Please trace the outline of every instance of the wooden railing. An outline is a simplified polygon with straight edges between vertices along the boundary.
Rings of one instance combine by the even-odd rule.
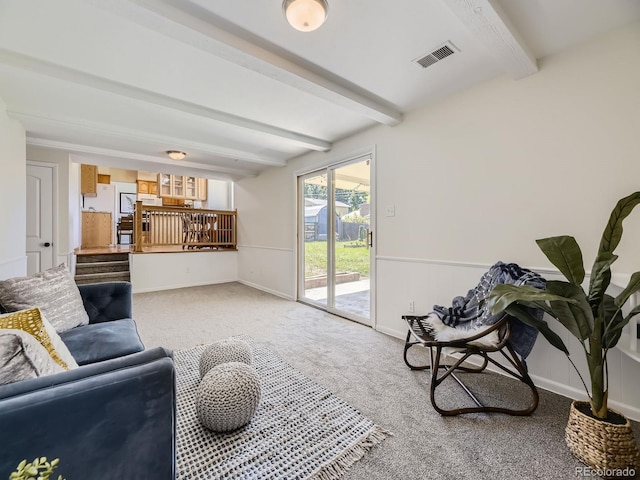
[[[134,232],[133,236],[134,252],[155,251],[165,249],[171,251],[201,249],[237,249],[236,233],[237,217],[236,211],[213,210],[173,207],[145,206],[138,200],[134,212]]]

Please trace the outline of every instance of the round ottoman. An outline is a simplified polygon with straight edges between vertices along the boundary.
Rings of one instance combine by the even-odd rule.
[[[198,420],[207,428],[220,433],[237,429],[247,424],[257,409],[260,401],[261,392],[258,373],[252,366],[239,362],[229,362],[214,367],[204,376],[199,385],[196,398],[196,409]]]
[[[252,355],[251,348],[247,342],[236,339],[226,339],[215,342],[211,345],[202,353],[199,363],[199,370],[201,379],[214,367],[221,364],[229,362],[240,362],[248,364],[252,364]]]

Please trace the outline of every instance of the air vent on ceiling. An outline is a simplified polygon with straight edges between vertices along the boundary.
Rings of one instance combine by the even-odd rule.
[[[418,58],[413,61],[423,68],[426,68],[459,51],[451,42],[446,42],[441,45],[428,54]]]

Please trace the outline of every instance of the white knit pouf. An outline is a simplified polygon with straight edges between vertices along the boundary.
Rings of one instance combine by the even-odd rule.
[[[204,377],[206,373],[216,366],[224,363],[233,362],[242,362],[250,365],[252,362],[252,353],[250,345],[244,341],[236,339],[226,339],[215,342],[205,349],[201,356],[199,364],[200,378]]]
[[[196,410],[199,421],[208,429],[219,432],[224,432],[237,429],[247,424],[257,409],[260,401],[261,392],[258,374],[254,367],[240,362],[231,362],[218,365],[210,370],[202,379],[199,385],[196,398]]]

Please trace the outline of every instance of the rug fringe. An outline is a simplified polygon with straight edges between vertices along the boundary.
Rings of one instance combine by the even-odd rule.
[[[341,454],[329,465],[323,467],[309,478],[316,480],[339,480],[354,464],[365,456],[374,446],[378,445],[388,437],[393,435],[392,433],[375,424],[357,443]]]

